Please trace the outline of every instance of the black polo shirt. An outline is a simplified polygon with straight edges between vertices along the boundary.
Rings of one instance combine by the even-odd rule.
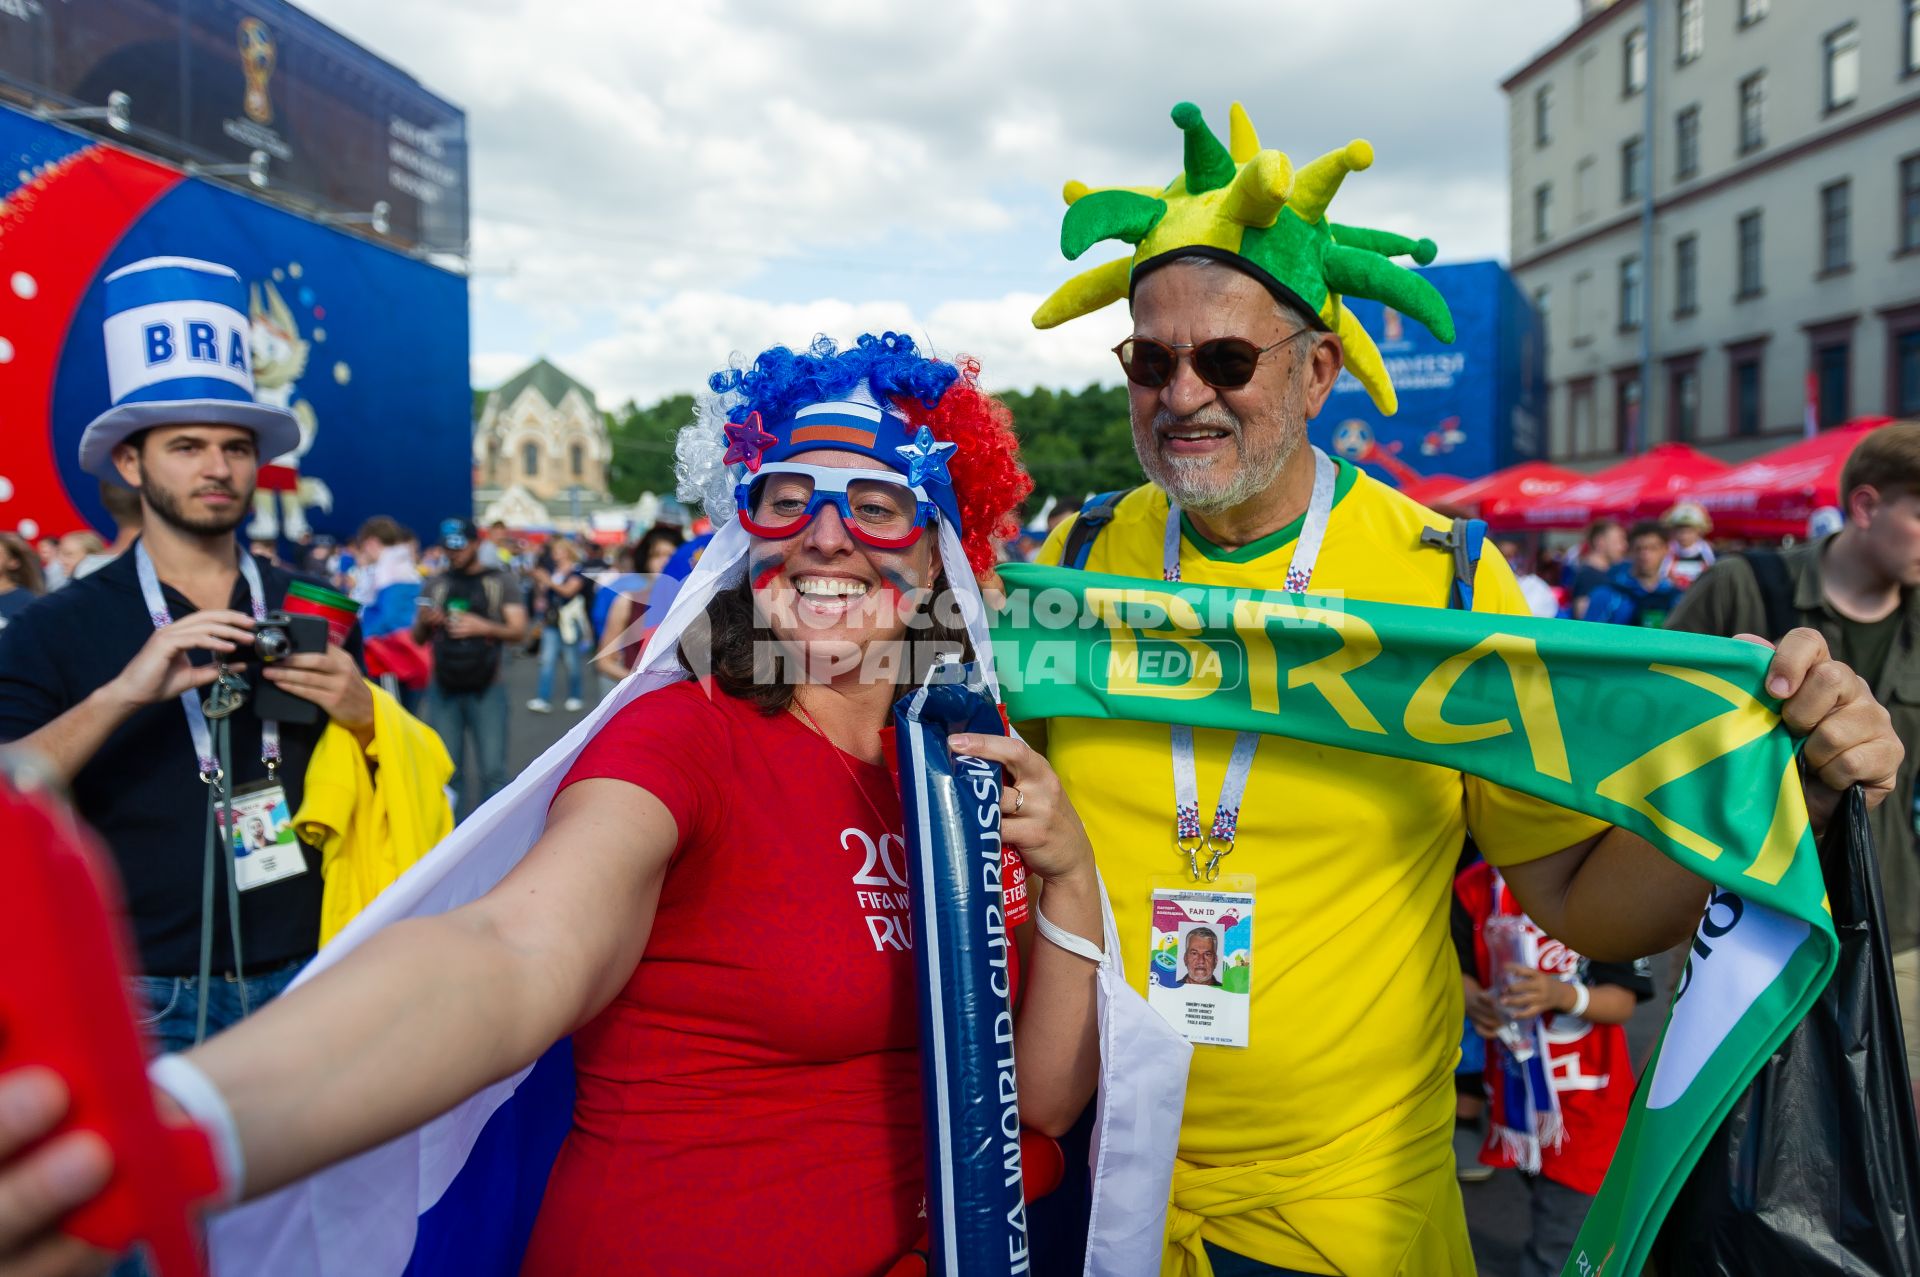
[[[104,839],[119,867],[143,970],[153,976],[191,976],[198,971],[207,802],[183,706],[177,698],[139,709],[114,731],[74,780],[71,793],[77,810]],[[40,600],[0,631],[0,741],[16,740],[47,724],[117,676],[154,632],[140,590],[132,551]],[[242,957],[247,971],[258,971],[313,954],[317,943],[322,886],[318,852],[306,848],[307,872],[241,893]],[[307,764],[326,721],[309,726],[282,725],[280,777],[293,812],[300,807]],[[266,778],[261,755],[262,724],[250,702],[232,717],[232,759],[236,786]],[[215,883],[214,971],[234,969],[223,879]],[[294,575],[257,558],[269,610],[280,607]],[[194,604],[162,582],[164,597],[175,619],[196,611]],[[246,615],[252,611],[245,579],[239,578],[229,606]],[[360,660],[358,629],[349,637],[348,650]],[[196,664],[212,659],[209,653],[194,653]]]

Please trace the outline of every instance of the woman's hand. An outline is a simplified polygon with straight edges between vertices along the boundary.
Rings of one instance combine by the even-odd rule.
[[[1019,850],[1028,869],[1049,883],[1095,876],[1092,850],[1084,828],[1048,761],[1023,742],[1010,737],[965,733],[950,736],[948,745],[956,753],[1002,764],[1001,832],[1005,841]]]
[[[68,1108],[66,1087],[48,1070],[28,1067],[0,1076],[0,1277],[99,1274],[111,1267],[111,1257],[55,1230],[60,1220],[105,1189],[111,1170],[111,1155],[98,1136],[88,1133],[67,1134],[28,1153],[22,1151],[53,1129]]]

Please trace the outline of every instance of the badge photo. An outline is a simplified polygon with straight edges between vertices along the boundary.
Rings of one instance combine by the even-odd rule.
[[[1195,1044],[1244,1048],[1249,1045],[1253,906],[1252,878],[1238,877],[1220,880],[1211,890],[1177,885],[1157,886],[1153,892],[1148,987],[1148,1004],[1189,1041]]]

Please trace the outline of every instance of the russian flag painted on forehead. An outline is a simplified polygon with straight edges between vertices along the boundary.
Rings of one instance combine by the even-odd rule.
[[[103,280],[106,314],[104,329],[111,406],[94,419],[81,438],[81,467],[98,478],[121,482],[111,458],[116,445],[142,430],[165,425],[229,425],[254,431],[261,457],[275,456],[299,446],[299,426],[290,411],[255,402],[249,341],[251,332],[245,286],[236,272],[223,265],[185,257],[152,257],[124,266]]]
[[[1013,529],[1012,510],[1031,488],[1005,411],[972,386],[972,370],[919,355],[910,340],[886,333],[843,351],[821,340],[801,354],[780,347],[762,354],[752,368],[719,374],[675,446],[682,499],[703,505],[719,529],[673,599],[633,673],[586,718],[403,875],[322,949],[294,983],[296,988],[337,963],[381,929],[404,919],[446,912],[483,895],[506,876],[543,834],[548,807],[580,751],[610,718],[637,698],[687,677],[676,653],[717,592],[742,583],[751,536],[734,516],[733,490],[741,474],[818,448],[859,452],[921,487],[942,508],[936,535],[974,653],[991,670],[991,644],[975,573],[990,568],[992,537]],[[440,1117],[382,1146],[215,1218],[208,1229],[215,1277],[440,1277],[506,1277],[517,1272],[556,1155],[570,1125],[574,1086],[570,1041],[562,1040],[526,1070],[484,1089]],[[899,406],[900,399],[917,406],[918,424]],[[961,513],[972,520],[963,545]],[[745,446],[753,460],[727,454]]]

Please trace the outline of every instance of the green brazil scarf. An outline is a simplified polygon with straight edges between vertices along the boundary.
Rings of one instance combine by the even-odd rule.
[[[1030,565],[1002,566],[1009,600],[994,622],[995,663],[1011,718],[1075,717],[1140,720],[1270,734],[1456,769],[1630,829],[1714,887],[1671,1018],[1638,1088],[1625,1134],[1565,1272],[1582,1277],[1639,1273],[1666,1212],[1699,1154],[1745,1086],[1829,980],[1837,950],[1791,740],[1763,683],[1771,654],[1759,646],[1699,635],[1137,579]]]

